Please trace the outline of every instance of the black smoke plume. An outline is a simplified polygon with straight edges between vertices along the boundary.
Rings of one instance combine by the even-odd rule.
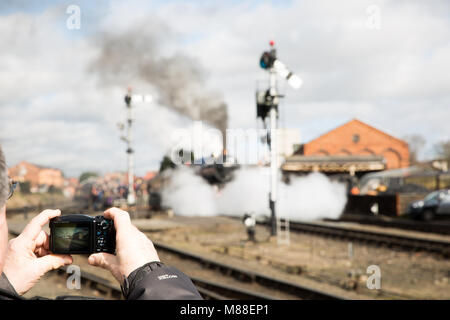
[[[166,56],[162,53],[164,45],[173,41],[175,37],[167,26],[149,18],[150,22],[140,23],[122,32],[104,32],[98,35],[95,40],[100,49],[99,54],[90,66],[91,71],[97,72],[103,84],[125,85],[139,81],[143,81],[151,85],[158,91],[159,103],[193,120],[200,120],[218,129],[225,135],[228,119],[227,106],[219,93],[209,90],[206,85],[205,71],[197,60],[182,53],[176,53],[170,56]]]

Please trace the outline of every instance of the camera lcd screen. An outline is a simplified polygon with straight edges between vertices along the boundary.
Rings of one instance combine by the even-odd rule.
[[[53,247],[56,252],[89,252],[90,248],[90,226],[86,224],[80,223],[67,223],[63,224],[60,224],[55,227],[52,233],[52,237]]]

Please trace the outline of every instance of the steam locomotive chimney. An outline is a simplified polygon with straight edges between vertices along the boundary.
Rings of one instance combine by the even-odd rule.
[[[224,133],[223,131],[223,145],[222,149],[223,148],[222,152],[223,158],[223,163],[227,162],[226,161],[227,152],[226,139],[226,129]]]

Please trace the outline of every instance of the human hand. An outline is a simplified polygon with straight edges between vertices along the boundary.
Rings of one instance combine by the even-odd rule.
[[[50,270],[57,269],[62,266],[71,264],[73,260],[70,255],[58,255],[49,253],[49,237],[46,232],[42,230],[43,226],[48,223],[50,219],[61,215],[61,210],[45,210],[31,220],[19,236],[9,241],[3,272],[18,294],[22,295],[32,288],[41,277]]]
[[[116,255],[105,253],[97,253],[89,256],[88,261],[91,265],[98,266],[110,271],[117,281],[122,285],[124,280],[124,276],[128,277],[130,273],[147,263],[155,261],[160,261],[152,242],[132,224],[128,212],[122,210],[117,208],[110,208],[104,212],[104,218],[113,219],[116,232]]]

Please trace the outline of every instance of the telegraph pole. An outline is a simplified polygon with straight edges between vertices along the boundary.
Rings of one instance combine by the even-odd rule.
[[[125,140],[127,145],[126,154],[127,152],[128,174],[128,193],[127,202],[130,206],[135,204],[136,200],[134,189],[134,151],[132,148],[132,125],[133,121],[132,114],[132,106],[131,102],[132,100],[131,91],[130,87],[126,96],[125,97],[125,101],[127,109],[127,134]]]
[[[278,107],[275,97],[277,97],[276,77],[277,75],[274,67],[271,67],[269,71],[270,73],[270,96],[274,98],[271,99],[270,114],[270,156],[271,162],[270,173],[271,171],[270,178],[271,182],[270,195],[269,203],[271,214],[271,235],[274,236],[277,234],[276,221],[276,203],[277,199],[278,165],[277,138],[277,129]],[[273,47],[272,41],[271,46]],[[271,49],[274,51],[276,49]]]

